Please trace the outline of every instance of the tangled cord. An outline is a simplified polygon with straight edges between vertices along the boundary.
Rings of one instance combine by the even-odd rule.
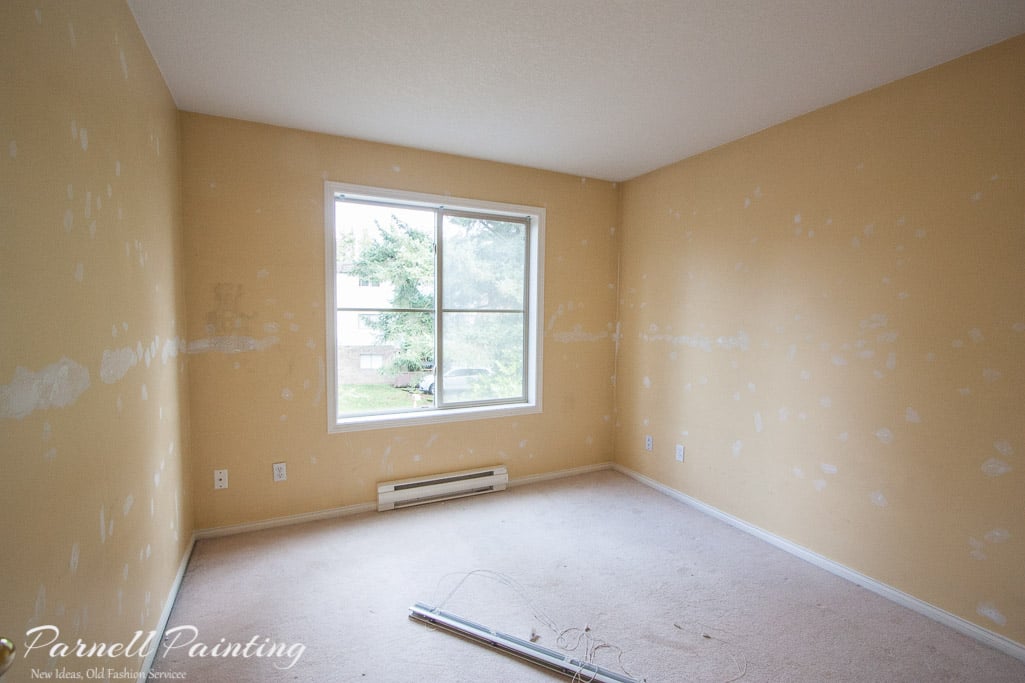
[[[640,680],[646,680],[631,673],[623,662],[624,653],[622,649],[595,636],[588,625],[561,629],[535,602],[523,586],[507,575],[496,571],[485,569],[476,569],[469,572],[447,574],[440,578],[438,584],[439,591],[443,582],[454,576],[462,576],[456,584],[437,605],[440,610],[462,587],[472,576],[494,581],[512,590],[531,611],[534,618],[554,635],[556,646],[569,653],[575,653],[583,646],[583,655],[577,657],[588,664],[594,665],[597,652],[607,650],[614,654],[620,668],[627,676]],[[595,680],[586,671],[578,670],[571,680],[575,682],[586,683]],[[540,637],[532,631],[530,641],[534,642]]]

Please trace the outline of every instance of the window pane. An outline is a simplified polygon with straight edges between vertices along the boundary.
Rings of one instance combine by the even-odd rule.
[[[523,355],[524,334],[522,313],[507,313],[482,312],[478,313],[443,313],[443,356],[442,398],[444,403],[520,398],[524,396],[523,373]]]
[[[419,387],[421,380],[434,365],[434,315],[429,313],[409,313],[385,312],[369,317],[356,312],[340,311],[337,315],[337,415],[429,408],[434,406],[433,397],[425,394]]]
[[[361,203],[339,200],[336,204],[337,300],[338,308],[391,308],[432,310],[434,303],[435,275],[435,214],[433,210]]]
[[[523,222],[509,222],[451,215],[445,215],[442,228],[443,260],[443,309],[488,309],[523,310],[527,229]]]

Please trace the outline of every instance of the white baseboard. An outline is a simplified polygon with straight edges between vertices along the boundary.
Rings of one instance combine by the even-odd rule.
[[[551,472],[541,473],[512,479],[508,482],[508,486],[512,487],[531,484],[586,474],[594,472],[613,469],[615,464],[607,461],[600,463]]]
[[[154,632],[156,634],[153,640],[153,645],[141,666],[137,683],[147,683],[150,671],[158,652],[162,637],[165,631],[182,583],[197,539],[194,533],[190,539],[179,565],[178,570],[170,588],[161,614]]]
[[[898,604],[952,628],[961,633],[1017,659],[1025,662],[1025,645],[1019,643],[863,574],[799,545],[740,519],[619,464],[613,464],[612,468],[639,482],[711,516],[831,573],[854,583]]]
[[[369,512],[376,511],[376,503],[362,503],[307,513],[303,513],[253,522],[197,530],[194,536],[198,539],[212,538],[268,529],[278,527],[336,518]]]

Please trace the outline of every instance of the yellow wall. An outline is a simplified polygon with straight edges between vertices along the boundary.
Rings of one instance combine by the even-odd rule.
[[[0,4],[0,443],[3,470],[0,635],[18,639],[31,627],[54,623],[68,640],[115,641],[155,626],[192,531],[373,501],[380,480],[501,462],[518,478],[615,460],[698,499],[1025,644],[1024,406],[1025,394],[1025,36],[988,49],[620,185],[535,170],[177,111],[127,8],[119,1],[31,3],[20,0]],[[329,180],[546,207],[544,414],[521,417],[329,435],[326,430],[323,183]],[[279,339],[259,351],[230,354],[202,349],[219,291],[235,293],[232,311],[252,337]],[[80,668],[105,663],[56,661],[36,655],[29,665]],[[213,469],[230,469],[230,489],[213,491]],[[288,462],[288,482],[272,482],[271,462]],[[675,443],[688,447],[684,464],[674,460]],[[655,436],[654,453],[642,450],[645,433]]]
[[[0,634],[22,644],[27,629],[48,624],[59,627],[63,641],[129,640],[134,630],[155,628],[192,532],[191,503],[182,461],[187,448],[184,357],[177,352],[184,326],[181,280],[179,138],[175,106],[127,7],[121,2],[33,2],[8,0],[0,4],[0,260],[0,521]],[[73,671],[106,664],[122,666],[125,660],[53,660],[39,652],[16,664],[15,680],[29,680],[31,667],[48,668],[55,664]]]
[[[262,350],[231,354],[209,351],[189,353],[193,479],[197,527],[209,528],[374,501],[378,481],[504,463],[514,478],[611,461],[614,423],[611,384],[616,310],[617,188],[610,183],[506,165],[188,113],[182,113],[185,176],[183,184],[189,343],[203,350],[207,324],[225,291],[234,302],[230,308],[250,337],[280,339]],[[422,427],[328,434],[325,379],[324,180],[545,207],[546,211],[544,414]],[[213,490],[213,469],[229,469],[229,489]],[[274,483],[271,464],[286,461],[289,480]]]
[[[978,624],[1025,644],[1025,418],[1025,37],[1020,37],[627,182],[622,191],[621,348],[618,361],[616,461],[696,498]],[[673,456],[676,442],[688,447],[682,465]],[[655,452],[643,451],[643,435],[654,435]]]

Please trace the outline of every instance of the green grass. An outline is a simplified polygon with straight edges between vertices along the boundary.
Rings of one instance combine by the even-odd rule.
[[[386,384],[361,384],[357,385],[344,385],[339,388],[338,409],[339,414],[380,410],[407,409],[419,407],[427,407],[432,405],[433,397],[424,394],[418,390],[403,388],[396,388]]]

